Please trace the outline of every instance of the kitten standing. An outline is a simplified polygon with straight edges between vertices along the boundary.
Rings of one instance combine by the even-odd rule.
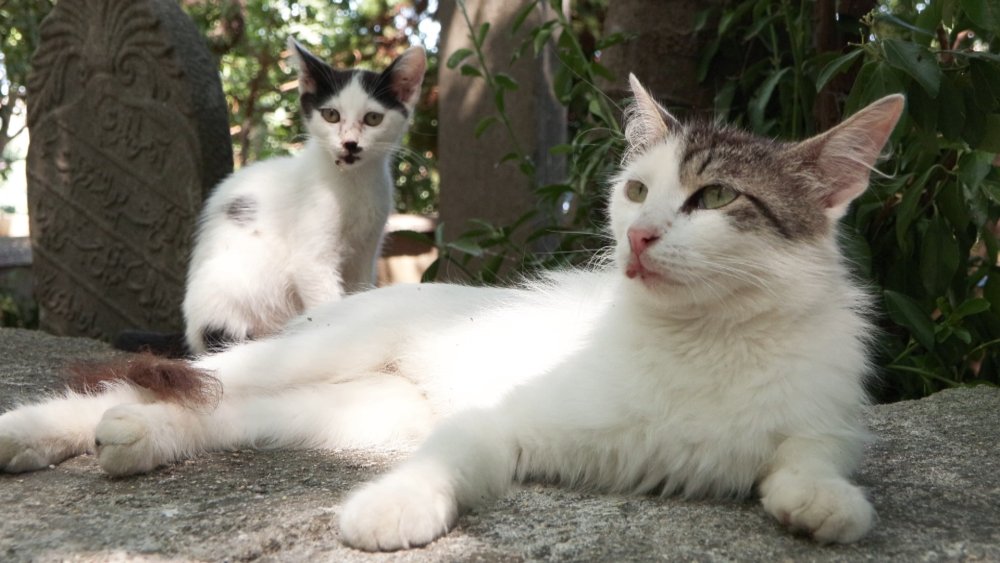
[[[310,138],[297,155],[262,161],[242,169],[219,185],[205,204],[191,260],[183,308],[188,346],[194,354],[220,348],[229,343],[271,335],[302,311],[373,286],[384,226],[393,203],[393,181],[389,166],[398,148],[419,95],[426,64],[424,49],[415,46],[402,54],[382,73],[359,70],[336,70],[316,57],[292,39],[288,44],[298,67],[301,114]]]
[[[341,540],[365,550],[389,550],[423,545],[448,532],[462,510],[502,496],[513,481],[534,479],[620,493],[731,497],[760,492],[763,509],[780,522],[825,542],[854,542],[872,528],[875,512],[862,490],[848,480],[863,446],[868,298],[852,282],[836,243],[836,225],[849,203],[866,189],[870,171],[903,109],[902,96],[880,99],[829,132],[799,143],[780,143],[724,127],[677,123],[632,79],[637,103],[625,130],[631,149],[609,193],[614,263],[604,270],[565,272],[520,288],[478,288],[443,284],[401,285],[362,293],[310,311],[275,337],[247,343],[194,362],[140,361],[120,372],[103,370],[101,392],[75,393],[0,415],[0,471],[38,470],[95,446],[100,467],[114,476],[137,473],[205,451],[249,446],[349,448],[425,441],[408,461],[352,495],[340,509]]]

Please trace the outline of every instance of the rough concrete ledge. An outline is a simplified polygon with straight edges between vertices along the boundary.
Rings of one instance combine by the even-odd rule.
[[[877,439],[869,448],[857,481],[867,487],[881,518],[874,532],[862,542],[848,546],[821,546],[787,533],[763,513],[757,502],[687,502],[673,499],[635,498],[577,493],[544,486],[527,486],[485,510],[464,516],[455,532],[423,549],[389,555],[370,555],[347,549],[338,542],[335,518],[347,491],[390,466],[400,454],[314,451],[233,452],[215,454],[171,466],[143,476],[113,480],[100,472],[92,457],[80,457],[43,472],[0,476],[0,561],[175,561],[179,560],[356,561],[512,561],[535,560],[610,561],[680,560],[689,561],[1000,561],[1000,389],[980,387],[943,392],[924,400],[872,407],[868,416]],[[100,343],[84,339],[58,338],[31,331],[0,329],[0,411],[59,387],[59,367],[70,359],[106,357],[113,353]]]

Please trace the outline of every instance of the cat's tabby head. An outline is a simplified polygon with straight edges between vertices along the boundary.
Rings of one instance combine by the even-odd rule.
[[[667,112],[631,75],[630,80],[636,101],[627,115],[626,136],[629,148],[610,195],[611,228],[616,239],[615,258],[624,273],[648,294],[681,293],[694,301],[719,300],[745,290],[782,291],[791,284],[811,282],[810,276],[830,272],[830,264],[839,262],[834,227],[851,201],[867,188],[870,173],[901,113],[905,102],[901,95],[888,96],[867,107],[828,132],[798,143],[777,142],[732,128],[706,123],[682,123]]]
[[[338,165],[344,167],[354,167],[361,163],[379,160],[396,150],[420,95],[420,90],[427,64],[424,49],[420,47],[411,47],[394,60],[387,69],[380,73],[357,69],[339,70],[322,61],[293,39],[289,39],[289,49],[297,65],[301,107],[304,122],[311,136],[328,150]]]

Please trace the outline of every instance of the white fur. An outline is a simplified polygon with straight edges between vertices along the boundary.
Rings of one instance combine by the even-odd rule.
[[[520,288],[491,289],[446,285],[397,286],[360,294],[307,312],[276,337],[248,343],[197,361],[197,367],[213,371],[225,388],[219,408],[204,412],[154,402],[111,407],[97,426],[100,463],[111,474],[135,473],[203,451],[252,445],[262,447],[408,447],[424,440],[409,461],[353,494],[341,509],[341,539],[365,550],[391,550],[425,544],[449,531],[462,510],[501,496],[513,481],[535,478],[606,491],[718,497],[745,496],[758,485],[764,509],[784,524],[807,531],[820,541],[852,542],[870,530],[875,513],[862,491],[846,479],[856,465],[865,434],[861,421],[867,325],[861,314],[868,301],[851,283],[831,235],[774,248],[772,239],[736,231],[714,212],[678,216],[677,144],[669,139],[634,158],[611,190],[611,212],[617,265],[604,271],[565,272]],[[48,407],[28,407],[0,416],[0,468],[13,472],[39,468],[73,454],[72,448],[42,448],[61,432],[76,433],[94,417],[73,420],[75,404],[104,399],[71,396]],[[656,220],[672,225],[648,252],[649,268],[672,277],[667,281],[628,279],[622,272],[628,253],[627,229]],[[641,205],[623,197],[624,179],[638,177],[650,188]],[[34,432],[26,413],[35,408],[51,408]]]
[[[309,136],[304,149],[294,156],[269,159],[241,169],[219,185],[206,202],[190,264],[183,308],[188,346],[196,353],[205,353],[202,330],[221,329],[234,339],[258,338],[273,334],[303,310],[339,299],[342,295],[373,287],[384,225],[392,206],[393,183],[389,166],[407,127],[407,116],[401,111],[388,109],[365,92],[356,74],[349,85],[318,105],[339,110],[342,119],[337,123],[328,123],[314,110],[305,123]],[[251,219],[242,224],[227,216],[227,207],[240,198],[253,204]],[[344,144],[351,141],[361,146],[360,160],[350,163],[344,160]],[[415,69],[415,94],[404,103],[410,114],[419,95],[422,64]],[[384,114],[383,122],[375,127],[363,124],[368,111]],[[416,58],[423,62],[423,51],[404,54],[404,62]]]

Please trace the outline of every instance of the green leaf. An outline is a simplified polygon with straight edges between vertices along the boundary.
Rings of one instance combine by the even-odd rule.
[[[964,302],[953,310],[950,316],[952,319],[957,320],[973,315],[990,310],[991,308],[991,304],[987,299],[979,298],[973,298]]]
[[[724,12],[720,18],[718,26],[718,36],[722,37],[726,36],[731,26],[740,21],[747,11],[753,8],[756,2],[745,1],[737,5],[737,6],[733,11]]]
[[[547,41],[548,41],[552,34],[555,26],[558,22],[556,20],[552,20],[545,23],[541,26],[535,29],[533,43],[535,54],[539,54]]]
[[[890,38],[883,40],[883,46],[887,62],[895,68],[907,74],[919,83],[932,98],[937,98],[942,76],[942,71],[936,62],[933,55],[925,48],[918,44],[897,39]]]
[[[975,95],[976,104],[981,111],[988,113],[993,112],[1000,107],[1000,64],[984,60],[970,59],[969,64],[969,72]]]
[[[473,50],[468,48],[460,48],[453,52],[448,58],[446,64],[447,68],[452,69],[456,68],[460,64],[475,52]]]
[[[979,150],[996,154],[1000,152],[1000,114],[994,113],[985,117],[985,134],[975,148]]]
[[[483,253],[483,249],[478,243],[468,238],[461,237],[448,243],[447,246],[450,248],[471,256],[480,257]]]
[[[528,2],[516,13],[511,25],[511,35],[515,35],[531,13],[535,8],[538,3],[534,0]]]
[[[511,76],[503,72],[499,72],[494,75],[494,79],[498,86],[499,87],[504,89],[513,91],[519,89],[519,84]]]
[[[463,64],[460,69],[460,73],[464,76],[468,76],[481,77],[483,76],[482,72],[477,67],[467,64]]]
[[[634,39],[639,35],[633,32],[615,32],[599,39],[595,45],[595,50],[602,50]]]
[[[950,227],[940,215],[920,224],[922,233],[919,269],[922,283],[927,293],[934,296],[943,294],[948,288],[958,268],[960,258],[958,244]]]
[[[498,117],[494,115],[490,115],[480,120],[477,124],[474,130],[474,137],[477,139],[481,137],[489,128],[491,126],[499,121]]]
[[[853,114],[869,103],[890,94],[904,92],[905,86],[896,69],[882,61],[873,61],[865,64],[859,72],[845,106],[845,115]]]
[[[825,66],[816,79],[816,92],[821,91],[826,84],[835,76],[849,69],[856,59],[865,52],[859,48],[846,54],[836,58]]]
[[[792,69],[790,67],[786,67],[771,74],[764,82],[757,91],[751,101],[748,113],[753,129],[759,133],[763,133],[766,108],[773,94],[774,90],[783,76]]]
[[[705,27],[710,17],[715,10],[711,7],[700,10],[695,16],[693,23],[693,30],[696,32],[702,31]]]
[[[929,350],[933,350],[935,343],[935,331],[934,324],[931,320],[929,314],[925,313],[917,302],[907,295],[886,289],[883,293],[888,314],[895,323],[909,330],[915,340]]]
[[[476,35],[475,41],[477,45],[482,46],[488,33],[491,26],[490,22],[483,22],[480,26]]]
[[[958,141],[964,128],[967,113],[964,96],[960,90],[951,79],[946,76],[941,83],[940,92],[937,101],[939,110],[938,127],[941,134],[948,140]]]
[[[514,160],[518,160],[522,157],[520,154],[514,151],[512,151],[505,154],[498,162],[498,164],[502,164],[509,161]]]
[[[961,5],[963,10],[972,21],[996,34],[1000,34],[1000,9],[995,0],[962,0]]]

